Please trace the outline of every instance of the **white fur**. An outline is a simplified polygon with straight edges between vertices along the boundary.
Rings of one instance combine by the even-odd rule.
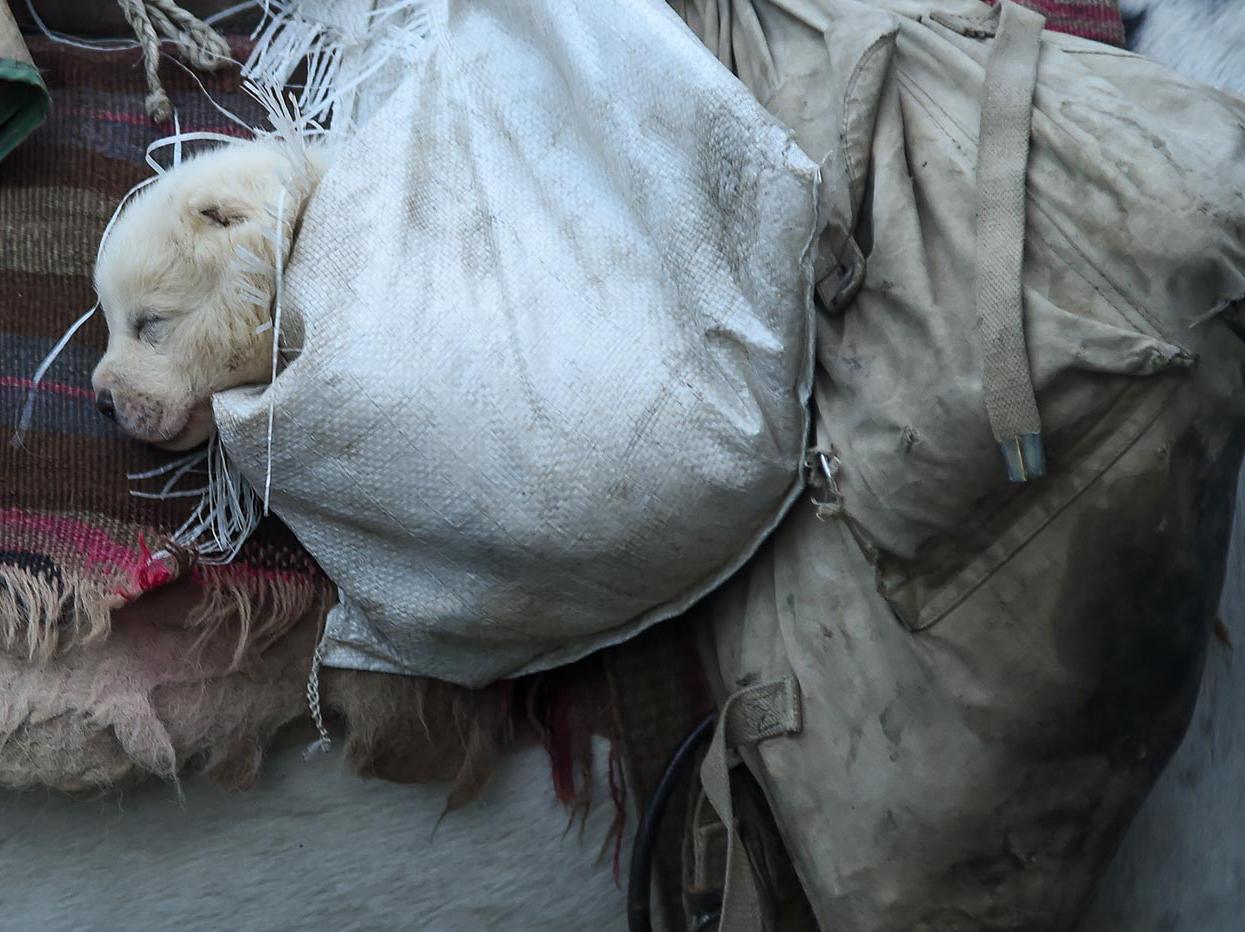
[[[1173,68],[1186,76],[1245,96],[1245,3],[1240,0],[1120,0],[1121,14],[1136,23],[1130,43],[1133,51]]]
[[[96,287],[109,329],[109,345],[92,378],[96,393],[110,392],[120,426],[135,437],[172,449],[185,449],[203,442],[211,432],[210,396],[219,390],[270,379],[272,336],[258,331],[271,320],[276,204],[286,192],[280,241],[287,250],[300,208],[314,179],[305,180],[281,142],[255,141],[224,146],[185,160],[137,195],[123,211],[103,245],[95,271]]]

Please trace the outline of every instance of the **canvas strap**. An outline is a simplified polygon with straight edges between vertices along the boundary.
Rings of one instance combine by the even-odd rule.
[[[976,176],[976,217],[975,294],[983,368],[984,401],[994,438],[999,443],[1011,481],[1022,482],[1045,474],[1040,422],[1025,339],[1022,292],[1022,270],[1026,224],[1026,175],[1032,125],[1032,109],[1044,17],[1009,0],[1001,0],[998,24],[986,66]]]
[[[731,769],[738,760],[734,753],[736,748],[783,735],[798,733],[802,728],[799,688],[794,676],[742,689],[731,695],[723,705],[713,737],[701,767],[701,781],[705,798],[713,807],[726,830],[725,871],[719,932],[759,932],[763,927],[759,888],[746,852],[740,840],[731,791]]]

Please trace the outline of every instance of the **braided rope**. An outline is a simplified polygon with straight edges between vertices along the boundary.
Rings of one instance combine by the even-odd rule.
[[[201,70],[216,70],[231,61],[231,51],[225,39],[209,25],[181,7],[173,0],[146,0],[153,22],[158,22],[162,32],[179,46],[188,62]]]
[[[211,26],[183,9],[173,0],[118,0],[119,5],[136,36],[142,53],[144,69],[149,91],[145,104],[147,115],[157,122],[165,122],[172,116],[172,104],[160,80],[158,70],[161,36],[173,42],[190,64],[202,70],[214,70],[229,62],[231,58],[228,44]]]
[[[165,122],[171,117],[172,107],[171,102],[160,80],[158,70],[159,40],[152,23],[144,0],[118,0],[122,11],[138,39],[142,53],[144,69],[149,90],[145,103],[147,115],[157,122]]]

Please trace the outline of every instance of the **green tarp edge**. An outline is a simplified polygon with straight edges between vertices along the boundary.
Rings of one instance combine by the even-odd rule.
[[[45,120],[50,106],[50,97],[45,84],[36,68],[29,63],[13,59],[0,59],[0,160],[2,160],[36,128]]]

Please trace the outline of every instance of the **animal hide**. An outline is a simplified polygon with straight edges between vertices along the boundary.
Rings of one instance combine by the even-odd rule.
[[[196,595],[186,584],[175,584],[117,612],[110,638],[72,651],[42,666],[0,655],[0,785],[23,790],[42,785],[68,791],[95,789],[152,776],[176,782],[186,772],[203,772],[228,789],[244,789],[254,784],[266,746],[281,727],[307,714],[306,675],[324,607],[305,613],[287,635],[235,666],[233,625],[226,624],[210,639],[184,621]],[[357,773],[404,782],[450,782],[450,805],[462,803],[481,789],[499,750],[511,734],[503,687],[477,692],[428,681],[324,669],[322,676],[323,707],[346,728],[345,757]]]

